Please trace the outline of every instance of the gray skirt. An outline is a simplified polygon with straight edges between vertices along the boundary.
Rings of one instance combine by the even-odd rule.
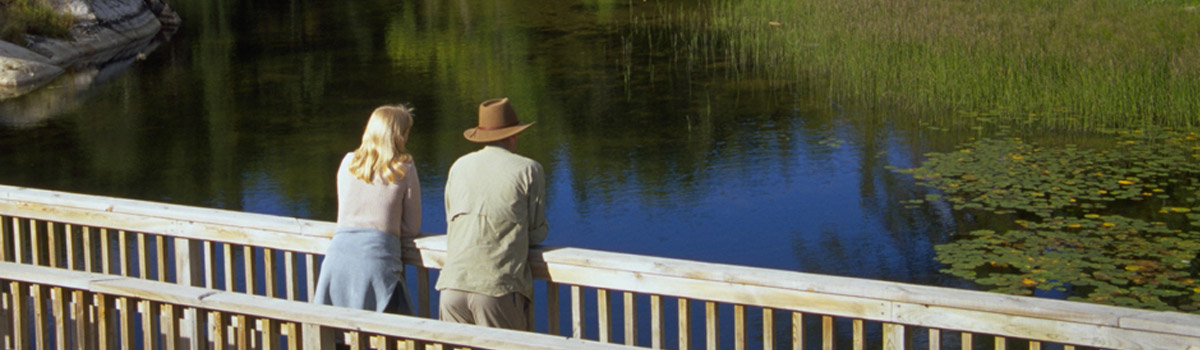
[[[335,233],[322,264],[312,302],[322,304],[400,314],[413,315],[409,294],[404,277],[404,266],[401,258],[402,246],[400,239],[394,235],[380,230],[364,228],[347,228],[339,227]]]

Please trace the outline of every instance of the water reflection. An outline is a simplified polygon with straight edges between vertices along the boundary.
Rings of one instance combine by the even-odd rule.
[[[909,118],[833,105],[821,93],[799,83],[785,86],[729,74],[717,60],[701,61],[678,55],[655,29],[657,3],[594,0],[581,3],[465,0],[453,1],[304,1],[178,0],[171,3],[185,22],[171,42],[96,88],[79,104],[56,98],[42,102],[53,107],[36,125],[0,128],[0,169],[0,183],[329,220],[337,212],[332,174],[343,154],[355,147],[368,113],[379,104],[409,102],[417,108],[411,145],[421,173],[426,232],[444,232],[441,188],[452,160],[478,147],[461,139],[461,131],[474,123],[477,102],[490,97],[509,96],[523,119],[539,123],[521,138],[520,151],[545,164],[549,181],[550,244],[803,271],[942,285],[958,283],[939,276],[931,248],[954,229],[947,212],[936,209],[904,209],[898,202],[925,194],[908,179],[890,172],[885,166],[910,167],[925,152],[955,145],[960,135],[930,133],[893,121]],[[675,1],[668,6],[695,6],[695,1]]]

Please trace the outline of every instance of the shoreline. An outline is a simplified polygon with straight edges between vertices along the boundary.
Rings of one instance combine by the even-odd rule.
[[[86,0],[63,0],[54,5],[58,11],[69,13],[75,17],[76,23],[71,27],[71,40],[55,39],[32,35],[26,35],[29,44],[22,46],[0,40],[0,100],[11,99],[31,92],[47,84],[73,67],[86,63],[107,52],[122,50],[128,46],[143,42],[156,36],[173,34],[180,23],[180,18],[168,5],[159,0],[114,0],[108,1]]]

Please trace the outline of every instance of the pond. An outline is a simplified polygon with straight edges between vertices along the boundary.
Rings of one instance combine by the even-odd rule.
[[[410,145],[422,184],[424,233],[445,232],[442,187],[454,159],[479,147],[462,139],[461,131],[474,125],[478,103],[492,97],[509,97],[522,120],[538,123],[522,136],[518,152],[541,162],[547,170],[549,237],[544,244],[930,285],[977,289],[971,281],[942,272],[935,248],[960,230],[955,209],[945,201],[906,205],[932,191],[912,176],[892,170],[919,166],[928,152],[946,152],[978,135],[978,131],[925,125],[920,115],[833,100],[819,84],[762,80],[738,73],[718,57],[697,58],[674,49],[672,35],[655,24],[673,8],[699,7],[700,1],[487,1],[177,0],[170,2],[184,21],[178,32],[149,55],[83,89],[77,75],[69,75],[32,94],[0,103],[0,183],[13,185],[333,221],[336,213],[334,172],[343,155],[356,147],[369,112],[381,104],[408,103],[417,109]]]

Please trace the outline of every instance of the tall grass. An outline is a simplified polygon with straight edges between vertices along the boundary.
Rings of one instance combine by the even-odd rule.
[[[74,18],[70,15],[58,12],[48,4],[46,0],[0,0],[0,40],[18,44],[25,44],[24,34],[30,34],[58,38],[65,38],[70,36],[70,29],[74,22]]]
[[[773,78],[797,81],[822,81],[834,97],[851,97],[949,119],[982,113],[1041,126],[1081,130],[1155,126],[1200,127],[1200,1],[1068,0],[723,0],[709,12],[686,17],[705,22],[707,29],[723,33],[731,60]]]

